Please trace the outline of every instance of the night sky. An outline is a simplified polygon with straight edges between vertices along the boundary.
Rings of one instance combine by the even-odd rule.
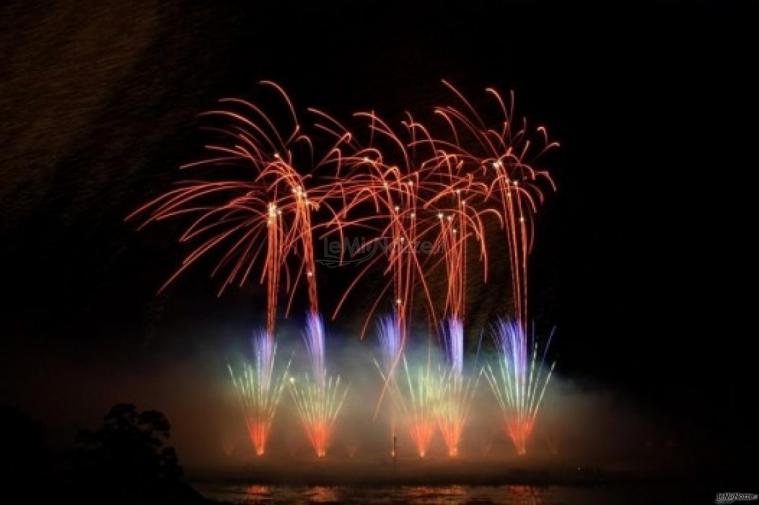
[[[247,2],[246,9],[214,1],[10,2],[0,6],[0,263],[3,267],[1,401],[30,410],[54,427],[57,419],[77,417],[64,409],[89,404],[88,390],[58,394],[57,387],[94,370],[146,370],[213,345],[213,332],[233,333],[260,318],[259,288],[251,286],[218,298],[203,268],[192,271],[160,297],[154,294],[186,252],[175,243],[177,225],[156,226],[139,233],[123,217],[175,179],[177,165],[198,158],[202,145],[197,115],[223,96],[260,97],[259,79],[271,79],[283,85],[300,107],[319,106],[345,118],[354,110],[375,109],[396,120],[406,108],[425,111],[446,95],[439,79],[446,78],[474,97],[486,86],[515,91],[518,112],[546,127],[563,146],[549,157],[560,188],[541,214],[531,277],[534,313],[543,323],[559,327],[554,347],[560,375],[586,387],[602,387],[624,396],[696,445],[702,444],[738,466],[756,454],[755,349],[751,243],[754,239],[752,177],[755,167],[757,15],[744,8],[700,2],[615,2],[605,7],[552,5],[535,2],[462,2],[459,7],[383,2]],[[326,306],[335,303],[340,287],[330,282],[320,292]]]

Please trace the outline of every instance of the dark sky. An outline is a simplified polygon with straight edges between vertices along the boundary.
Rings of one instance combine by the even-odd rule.
[[[319,106],[344,117],[354,110],[373,108],[395,118],[406,108],[427,109],[445,95],[438,79],[447,78],[474,95],[487,85],[516,92],[518,111],[547,127],[563,146],[550,158],[560,187],[541,218],[533,268],[533,305],[542,320],[559,328],[556,350],[560,375],[617,389],[669,417],[701,420],[710,432],[741,439],[757,419],[756,405],[747,404],[753,391],[754,330],[745,324],[751,313],[750,253],[751,175],[754,170],[756,13],[721,2],[611,2],[605,7],[498,1],[393,5],[387,2],[243,2],[246,8],[220,2],[107,0],[88,2],[10,1],[0,8],[0,262],[3,268],[3,387],[12,401],[52,392],[19,386],[28,366],[39,356],[53,355],[67,363],[55,371],[64,382],[73,369],[131,360],[138,367],[193,351],[198,342],[189,329],[243,327],[253,320],[253,288],[234,292],[217,301],[203,271],[192,272],[161,298],[153,294],[182,256],[171,225],[137,233],[122,221],[127,212],[168,186],[179,164],[197,157],[201,143],[196,115],[220,96],[257,97],[259,79],[272,79],[284,85],[300,106]],[[328,304],[335,296],[334,286],[321,293]]]

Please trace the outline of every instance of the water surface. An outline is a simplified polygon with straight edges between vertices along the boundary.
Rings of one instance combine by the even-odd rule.
[[[541,486],[515,485],[487,486],[447,485],[441,486],[305,486],[218,484],[204,483],[193,486],[204,495],[222,502],[251,505],[256,504],[353,504],[376,505],[402,504],[417,505],[576,505],[658,503],[680,503],[684,500],[676,488],[660,486]]]

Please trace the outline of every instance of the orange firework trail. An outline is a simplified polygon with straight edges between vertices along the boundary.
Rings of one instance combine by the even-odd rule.
[[[510,264],[514,321],[510,326],[502,322],[498,325],[499,373],[488,367],[486,376],[506,419],[507,431],[520,454],[524,454],[550,374],[541,379],[535,359],[537,351],[536,346],[530,362],[524,335],[528,320],[528,258],[533,245],[535,215],[544,199],[543,182],[555,191],[555,185],[548,171],[533,168],[536,159],[559,144],[549,142],[545,128],[539,127],[534,132],[541,136],[537,149],[525,120],[520,123],[514,121],[513,94],[508,107],[498,92],[491,88],[486,90],[496,101],[502,116],[501,124],[490,128],[471,103],[456,88],[444,81],[445,85],[455,94],[463,105],[463,109],[451,106],[437,107],[435,112],[444,118],[450,129],[452,141],[437,141],[447,150],[446,157],[453,155],[460,163],[464,172],[487,185],[486,198],[493,201],[499,210],[501,225],[504,231]],[[458,326],[450,323],[448,333],[450,342],[457,333]]]
[[[337,308],[336,313],[359,281],[384,258],[384,273],[389,279],[367,314],[362,333],[377,308],[391,288],[395,316],[382,321],[380,331],[384,360],[379,369],[384,382],[375,411],[375,417],[388,390],[394,404],[399,404],[420,457],[424,457],[437,423],[442,428],[451,453],[455,455],[471,397],[472,383],[461,380],[459,367],[457,379],[436,380],[431,369],[411,374],[405,364],[406,380],[399,384],[393,379],[408,338],[409,320],[416,290],[422,291],[430,321],[437,321],[427,278],[436,265],[432,255],[423,256],[422,245],[431,244],[429,253],[442,254],[448,280],[446,310],[457,317],[463,314],[467,241],[474,238],[480,241],[482,258],[486,258],[483,232],[482,211],[467,205],[467,197],[482,199],[488,187],[459,174],[460,168],[453,159],[435,151],[435,143],[426,128],[407,114],[398,132],[374,112],[356,114],[368,124],[370,140],[366,147],[355,141],[355,136],[329,116],[319,113],[329,124],[320,126],[343,141],[339,156],[343,176],[334,180],[340,191],[342,209],[335,212],[334,228],[343,234],[346,229],[367,231],[373,235],[361,248],[380,245],[384,254],[373,258],[347,289]],[[391,431],[395,437],[395,414],[391,412]],[[447,394],[441,409],[441,393]]]
[[[486,90],[497,102],[503,120],[493,128],[488,126],[469,100],[453,86],[442,81],[463,103],[463,108],[448,106],[436,107],[435,112],[443,118],[449,127],[452,140],[435,140],[447,157],[453,155],[462,165],[462,171],[488,186],[486,197],[493,200],[501,215],[500,220],[504,230],[509,257],[515,319],[526,325],[528,317],[528,293],[527,270],[529,253],[533,245],[534,227],[534,216],[544,199],[543,181],[555,191],[555,184],[547,171],[534,168],[532,164],[547,151],[559,145],[549,141],[545,128],[539,127],[532,132],[528,128],[526,121],[515,122],[513,108],[513,94],[507,108],[506,103],[497,91],[491,88]],[[540,135],[539,143],[535,142],[531,137],[533,133]]]
[[[323,127],[344,141],[346,154],[341,151],[340,160],[347,174],[339,183],[343,199],[341,211],[336,213],[340,231],[351,226],[371,230],[375,235],[365,246],[380,241],[387,245],[385,273],[392,277],[368,313],[364,328],[387,290],[393,286],[396,319],[403,349],[408,335],[408,317],[411,310],[415,285],[421,285],[427,301],[430,321],[436,320],[427,279],[437,263],[432,257],[420,258],[418,246],[426,240],[433,241],[432,252],[442,257],[447,285],[444,310],[448,317],[442,333],[452,372],[440,378],[438,391],[449,396],[440,400],[438,421],[451,454],[455,455],[468,413],[475,383],[462,377],[464,344],[463,321],[466,305],[467,260],[469,243],[478,245],[486,281],[488,259],[485,235],[485,218],[493,217],[508,230],[507,237],[523,236],[514,234],[508,225],[514,222],[514,206],[499,206],[494,183],[472,168],[474,155],[457,145],[460,138],[451,117],[466,121],[466,116],[451,107],[444,112],[455,135],[455,143],[434,139],[425,127],[407,115],[401,135],[374,113],[357,114],[368,121],[372,140],[368,147],[357,144],[352,134],[328,116],[331,124]],[[526,294],[526,262],[521,262],[518,245],[509,248],[514,264],[524,264],[525,273],[513,273],[516,311],[522,311],[522,293]],[[338,309],[361,278],[380,258],[375,258],[353,282],[338,305]],[[392,370],[385,370],[386,380],[377,407],[378,408],[393,376]],[[351,211],[359,210],[360,217],[351,219]],[[369,203],[371,210],[361,212]],[[516,200],[521,207],[521,195]]]
[[[430,194],[423,207],[431,210],[437,222],[437,235],[433,251],[439,253],[445,270],[446,286],[444,313],[450,318],[456,320],[463,320],[466,306],[467,262],[470,242],[479,249],[479,258],[483,266],[483,279],[487,282],[488,266],[488,254],[486,244],[486,218],[491,217],[500,221],[500,212],[487,206],[488,186],[475,180],[470,174],[461,173],[464,165],[461,160],[442,149],[437,149],[435,159],[427,165],[433,168],[434,180],[427,181],[426,185]]]
[[[218,294],[233,284],[243,285],[249,278],[256,262],[262,263],[260,282],[267,284],[267,331],[273,339],[281,279],[285,279],[285,290],[290,293],[289,309],[297,285],[305,276],[312,313],[319,313],[313,245],[311,213],[319,208],[319,200],[308,195],[305,182],[309,177],[300,175],[313,169],[313,152],[311,139],[302,133],[291,101],[280,87],[265,80],[264,85],[273,87],[280,93],[287,105],[292,121],[291,132],[286,135],[279,133],[272,120],[255,104],[236,98],[220,99],[222,108],[206,112],[201,116],[219,119],[223,124],[207,128],[220,136],[221,141],[205,145],[211,156],[182,166],[183,170],[208,166],[221,176],[210,179],[189,179],[180,183],[178,188],[165,193],[136,210],[127,219],[147,215],[141,226],[173,218],[192,216],[192,220],[180,237],[180,242],[199,242],[183,261],[181,266],[160,289],[162,291],[186,270],[213,250],[221,250],[221,256],[212,270],[212,277],[227,269]],[[288,260],[297,255],[301,260],[294,273]],[[230,166],[236,167],[235,178],[225,178]],[[301,164],[296,161],[297,153],[306,158]]]
[[[420,246],[435,227],[423,214],[432,212],[423,208],[427,189],[426,180],[434,172],[426,161],[430,159],[437,163],[433,156],[431,138],[424,127],[407,114],[400,134],[375,113],[358,113],[354,116],[365,122],[369,133],[369,144],[363,145],[355,140],[355,135],[327,114],[314,110],[326,124],[317,123],[317,127],[335,136],[338,140],[333,156],[339,163],[336,177],[332,181],[334,195],[338,196],[340,208],[334,211],[334,218],[328,225],[325,235],[338,234],[342,238],[347,230],[369,232],[372,236],[362,244],[357,253],[361,253],[370,248],[379,248],[383,253],[370,260],[349,286],[338,303],[333,317],[337,315],[345,301],[359,282],[384,259],[384,273],[389,279],[368,312],[361,333],[362,337],[371,319],[381,302],[387,299],[387,293],[392,289],[394,334],[399,337],[399,346],[391,369],[385,370],[386,379],[375,410],[377,414],[392,377],[408,338],[409,318],[413,307],[415,291],[421,288],[431,320],[435,319],[431,293],[426,283],[425,267],[419,253]],[[426,158],[419,151],[424,150],[430,151]]]
[[[389,279],[369,311],[361,331],[363,336],[375,311],[391,289],[396,323],[401,337],[401,349],[407,340],[409,316],[413,306],[415,290],[420,288],[424,295],[428,311],[433,314],[434,310],[419,249],[424,237],[433,230],[420,214],[425,196],[425,179],[431,172],[424,157],[417,152],[416,144],[430,146],[432,141],[422,144],[416,140],[421,135],[429,137],[425,129],[409,115],[402,123],[403,133],[397,132],[384,120],[375,113],[357,113],[356,117],[367,122],[370,140],[367,146],[359,144],[352,133],[335,120],[323,113],[315,111],[329,123],[316,126],[340,138],[334,159],[339,159],[338,173],[332,180],[333,188],[332,195],[338,195],[341,205],[334,218],[327,226],[327,234],[339,233],[341,237],[350,229],[372,234],[355,253],[362,253],[371,248],[379,248],[383,253],[368,263],[349,286],[339,301],[334,313],[335,317],[358,283],[384,258],[384,272]]]
[[[443,325],[443,344],[451,369],[449,373],[441,374],[441,401],[439,405],[439,423],[450,454],[455,455],[469,410],[471,380],[462,377],[464,339],[463,316],[466,305],[467,227],[480,244],[483,263],[483,279],[487,280],[487,253],[481,216],[493,213],[504,231],[510,264],[514,318],[522,328],[528,319],[528,256],[533,244],[534,216],[544,197],[540,181],[545,181],[555,190],[554,182],[546,171],[536,170],[530,163],[557,144],[549,142],[544,128],[538,128],[544,147],[535,154],[525,122],[515,128],[513,121],[513,110],[507,108],[501,96],[493,89],[486,90],[497,100],[503,119],[502,123],[495,128],[487,127],[482,117],[467,99],[455,88],[444,81],[463,104],[463,109],[451,106],[437,107],[435,112],[443,117],[449,128],[451,140],[434,139],[439,165],[448,167],[448,173],[471,184],[467,191],[474,196],[459,201],[458,212],[440,212],[441,234],[448,285],[446,300],[447,321]],[[512,440],[525,440],[532,428],[520,430],[522,435],[512,433]],[[503,374],[499,377],[491,372],[488,378],[492,386],[508,376]],[[459,195],[463,192],[454,178],[448,188]],[[461,218],[469,215],[479,218],[465,221]],[[524,426],[523,415],[517,424]],[[499,397],[499,404],[504,407],[503,398]],[[467,214],[470,209],[478,209]]]
[[[491,218],[501,221],[501,214],[488,206],[489,187],[468,173],[462,157],[450,153],[447,143],[423,137],[418,143],[430,143],[434,149],[434,156],[424,164],[432,174],[424,182],[426,216],[431,219],[435,236],[432,251],[436,261],[428,262],[428,275],[432,275],[440,263],[444,268],[446,287],[442,313],[447,316],[440,326],[440,334],[449,369],[438,368],[431,388],[436,394],[434,405],[436,419],[450,456],[457,456],[461,436],[468,418],[472,400],[479,378],[472,379],[464,377],[464,324],[469,255],[477,250],[483,271],[483,281],[487,281],[488,267],[488,253],[486,243],[486,219]]]
[[[479,258],[483,266],[483,279],[487,281],[488,259],[485,220],[489,215],[499,219],[500,215],[496,210],[486,206],[487,186],[459,173],[463,163],[440,151],[447,167],[443,172],[434,196],[426,202],[425,207],[435,209],[438,225],[438,235],[433,250],[442,257],[439,262],[443,264],[446,282],[445,303],[443,312],[448,318],[441,329],[447,357],[452,368],[460,375],[463,370],[463,323],[465,314],[469,248],[470,242],[479,248]],[[456,173],[451,168],[452,162],[456,162]]]

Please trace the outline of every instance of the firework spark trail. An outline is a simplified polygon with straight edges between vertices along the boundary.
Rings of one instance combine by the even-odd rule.
[[[378,325],[378,338],[380,345],[381,369],[385,375],[393,379],[394,366],[403,350],[401,346],[401,338],[396,319],[391,315],[387,315],[380,318]]]
[[[274,375],[274,368],[276,353],[276,344],[263,331],[253,336],[253,361],[242,364],[242,371],[240,375],[236,375],[230,364],[228,368],[233,386],[236,391],[242,410],[249,437],[257,456],[265,454],[266,445],[278,404],[279,404],[289,369],[290,363],[286,364],[281,374]]]
[[[336,420],[347,396],[348,388],[342,384],[340,376],[328,376],[324,384],[315,383],[308,374],[304,374],[302,384],[292,376],[290,383],[290,391],[304,428],[306,435],[318,458],[325,457],[332,440]]]
[[[340,300],[334,312],[335,316],[358,283],[384,258],[385,262],[384,274],[390,278],[367,315],[361,333],[362,337],[377,308],[391,289],[395,317],[401,333],[401,348],[405,345],[408,333],[408,318],[413,306],[415,289],[423,291],[429,313],[435,313],[426,280],[424,268],[418,254],[419,245],[430,228],[419,225],[421,206],[424,202],[424,179],[430,171],[424,164],[426,158],[407,146],[415,145],[417,136],[427,135],[426,130],[409,115],[403,123],[403,133],[399,133],[375,113],[356,113],[356,117],[367,122],[370,138],[368,145],[362,145],[355,140],[355,135],[329,116],[319,111],[320,118],[328,120],[328,125],[316,124],[322,129],[331,133],[343,142],[338,149],[339,169],[346,171],[333,179],[333,186],[339,189],[340,208],[335,211],[335,217],[329,224],[330,230],[326,233],[338,233],[342,236],[350,228],[373,236],[363,244],[355,254],[360,254],[372,247],[379,247],[384,254],[370,261],[349,286]],[[424,145],[432,146],[430,140]]]
[[[529,338],[525,330],[518,322],[501,319],[494,325],[494,337],[500,352],[496,371],[489,364],[484,371],[486,378],[495,396],[504,418],[505,431],[512,440],[519,455],[526,455],[526,446],[531,435],[548,384],[555,365],[554,361],[546,372],[544,369],[546,353],[550,344],[551,334],[541,356],[538,361],[538,344],[534,337]]]
[[[467,377],[458,372],[455,368],[440,366],[434,380],[437,382],[436,389],[437,400],[435,404],[435,416],[450,457],[458,456],[460,443],[463,432],[471,411],[472,401],[478,385],[480,374],[473,377]]]
[[[482,205],[482,187],[468,183],[463,189],[449,170],[445,175],[448,183],[438,190],[436,195],[426,203],[424,207],[433,207],[437,210],[438,234],[433,251],[438,252],[444,269],[446,286],[444,312],[448,317],[441,325],[440,332],[446,357],[451,367],[460,375],[463,371],[464,329],[464,318],[466,306],[467,268],[467,250],[470,242],[479,246],[481,262],[483,266],[483,280],[487,281],[487,264],[488,260],[484,220],[487,214],[499,215],[495,210]],[[447,200],[451,202],[450,207],[445,207],[441,204]]]
[[[458,375],[463,375],[464,353],[464,336],[463,321],[452,317],[445,321],[443,331],[443,339],[445,356],[450,367],[453,372]]]
[[[432,250],[442,258],[432,264],[435,268],[439,262],[443,265],[446,282],[445,304],[443,312],[453,319],[463,320],[466,308],[466,298],[468,251],[470,243],[478,247],[483,273],[483,282],[487,282],[488,272],[488,258],[485,223],[488,217],[495,217],[500,223],[500,212],[487,204],[488,190],[487,185],[474,181],[470,175],[461,175],[463,164],[443,151],[438,150],[437,158],[428,164],[435,176],[435,181],[425,181],[428,195],[423,208],[433,210],[438,221],[437,234]]]
[[[327,377],[325,357],[325,335],[323,319],[319,315],[309,314],[307,316],[306,328],[303,333],[303,337],[311,364],[313,379],[319,384],[324,384]]]
[[[262,262],[260,282],[267,284],[267,332],[273,339],[277,313],[278,297],[283,279],[290,296],[285,313],[289,312],[297,286],[305,276],[312,314],[319,313],[312,231],[312,212],[320,208],[320,195],[326,191],[315,187],[315,196],[310,195],[305,184],[309,177],[301,175],[315,170],[313,146],[309,137],[302,132],[291,101],[280,87],[265,80],[264,84],[275,88],[287,105],[292,124],[288,134],[281,134],[272,120],[256,105],[241,99],[229,98],[218,100],[223,107],[206,112],[202,116],[217,120],[222,124],[207,128],[221,139],[204,147],[212,154],[204,159],[181,166],[182,170],[207,167],[220,177],[205,179],[189,179],[144,205],[128,216],[127,220],[146,215],[141,227],[153,222],[182,217],[192,217],[190,223],[180,237],[180,242],[200,242],[183,260],[181,266],[159,290],[162,291],[191,266],[214,250],[221,250],[221,256],[212,270],[212,277],[227,269],[218,294],[234,283],[244,285],[257,262]],[[294,272],[290,260],[297,255],[300,260]],[[235,167],[236,178],[228,179],[230,167]]]
[[[325,457],[333,436],[336,420],[347,396],[348,387],[343,384],[339,375],[334,377],[327,374],[325,359],[325,345],[324,326],[322,318],[317,314],[310,313],[307,317],[307,324],[303,335],[311,365],[311,374],[304,374],[302,383],[292,377],[290,383],[290,392],[307,436],[318,458]]]
[[[445,83],[465,105],[463,109],[447,105],[434,110],[448,123],[451,139],[434,138],[409,113],[398,132],[374,112],[355,114],[368,124],[370,139],[366,147],[357,142],[353,134],[328,115],[314,110],[328,123],[314,126],[335,136],[335,145],[315,164],[313,143],[302,131],[291,101],[280,87],[270,82],[263,83],[276,89],[285,102],[293,122],[289,134],[281,134],[261,108],[244,100],[231,98],[219,100],[226,107],[203,114],[224,121],[221,126],[210,128],[225,140],[205,147],[213,156],[182,167],[241,165],[254,169],[240,179],[211,181],[190,180],[143,206],[129,217],[148,213],[146,223],[186,215],[197,216],[179,240],[183,242],[204,238],[204,242],[190,253],[168,284],[187,268],[213,249],[225,247],[225,253],[213,271],[213,276],[226,266],[230,270],[219,292],[235,281],[243,284],[266,243],[261,279],[267,282],[268,301],[267,330],[273,335],[280,280],[284,276],[292,305],[293,286],[305,275],[312,313],[319,313],[313,246],[313,231],[320,227],[344,237],[345,228],[372,229],[377,233],[364,247],[387,241],[385,273],[390,276],[396,313],[405,341],[415,285],[420,284],[426,296],[431,321],[437,320],[426,280],[428,274],[417,254],[418,244],[430,231],[428,216],[436,212],[441,224],[437,241],[444,253],[448,282],[445,313],[464,320],[467,242],[473,234],[480,244],[481,256],[486,259],[483,216],[496,210],[482,207],[486,200],[494,200],[508,243],[516,320],[527,322],[527,255],[532,244],[533,215],[544,198],[538,179],[554,183],[547,172],[535,169],[528,163],[557,144],[548,142],[544,127],[540,127],[546,146],[535,155],[526,125],[514,127],[513,112],[493,89],[486,90],[498,101],[504,120],[500,127],[489,128],[469,101],[454,87]],[[300,175],[326,165],[334,165],[336,175],[307,190],[305,182],[312,178]],[[322,205],[337,215],[326,223],[313,223],[311,213]],[[294,280],[287,260],[296,253],[302,257]],[[354,211],[368,208],[375,210],[370,216],[348,218]],[[382,295],[365,319],[362,336]],[[335,316],[355,284],[350,285],[335,311]],[[308,162],[295,160],[302,151],[308,152]],[[356,281],[376,263],[372,261]],[[487,260],[482,265],[487,279]],[[262,241],[264,225],[268,231]]]
[[[436,140],[442,162],[454,158],[460,171],[487,185],[488,189],[478,194],[488,200],[494,200],[500,212],[499,220],[505,235],[510,267],[514,323],[499,322],[496,327],[497,341],[500,353],[500,376],[495,375],[491,366],[486,371],[486,375],[506,418],[507,431],[520,454],[524,454],[553,366],[544,378],[536,367],[537,343],[535,343],[531,360],[528,364],[527,339],[523,330],[528,324],[528,260],[534,238],[534,217],[544,197],[541,181],[546,181],[554,191],[555,185],[548,171],[533,168],[532,163],[547,151],[559,145],[549,142],[545,128],[539,127],[533,132],[540,134],[543,147],[536,152],[525,120],[520,124],[514,122],[513,93],[508,108],[499,93],[491,88],[486,90],[497,102],[503,118],[502,125],[488,127],[482,117],[464,95],[444,80],[445,85],[458,97],[464,108],[449,106],[439,107],[434,111],[445,119],[453,136],[453,141]],[[449,279],[449,299],[456,294],[456,274],[457,248],[449,247],[450,252],[446,262]],[[457,328],[449,319],[447,346],[448,354],[455,357]]]
[[[338,138],[338,177],[333,181],[334,187],[339,188],[339,209],[334,210],[334,218],[328,225],[327,234],[338,233],[342,238],[347,229],[371,233],[372,237],[355,253],[362,253],[370,247],[379,246],[383,253],[368,262],[351,283],[338,303],[333,316],[337,315],[346,299],[361,280],[384,259],[384,273],[389,279],[368,312],[361,331],[362,337],[375,311],[391,289],[396,330],[400,337],[400,351],[404,349],[408,337],[409,321],[416,289],[422,292],[431,321],[435,320],[432,298],[426,281],[428,268],[419,254],[420,246],[437,227],[437,221],[430,219],[434,212],[421,208],[428,196],[427,180],[436,170],[425,160],[432,159],[434,164],[440,163],[429,154],[426,158],[419,151],[423,149],[429,150],[433,144],[427,130],[407,114],[400,134],[375,113],[356,113],[357,117],[367,122],[371,140],[366,147],[355,140],[355,136],[338,122],[324,113],[317,112],[329,125],[317,125]],[[390,385],[385,382],[374,411],[376,416]],[[397,352],[392,368],[398,367],[402,352]],[[386,370],[388,379],[392,378],[392,370]],[[418,138],[425,138],[427,142],[419,142]]]
[[[462,321],[451,316],[444,322],[442,331],[444,354],[447,363],[445,368],[439,368],[437,378],[438,384],[438,400],[436,404],[436,416],[441,433],[448,449],[449,456],[454,457],[458,455],[461,437],[470,411],[472,398],[479,379],[479,375],[473,380],[464,376],[464,330]]]
[[[514,122],[513,93],[508,108],[502,97],[492,87],[486,90],[497,102],[503,119],[500,125],[488,127],[482,117],[461,92],[447,82],[442,81],[456,95],[463,105],[463,109],[452,106],[436,107],[435,112],[443,118],[449,127],[453,141],[435,140],[444,160],[454,156],[462,165],[462,170],[488,186],[487,197],[495,200],[499,208],[510,260],[510,270],[515,318],[526,326],[528,318],[528,293],[527,270],[528,256],[533,244],[534,226],[534,216],[545,197],[540,182],[545,180],[554,191],[555,185],[548,171],[535,169],[531,164],[547,151],[557,146],[556,142],[549,142],[545,128],[539,127],[532,131],[528,129],[525,119],[519,124]],[[533,133],[540,134],[543,147],[536,152],[531,137]]]
[[[329,196],[329,189],[314,187],[314,195],[309,194],[306,182],[310,182],[310,176],[300,175],[315,170],[313,145],[309,137],[302,133],[292,102],[279,85],[264,80],[262,84],[273,87],[286,104],[291,121],[288,134],[280,133],[273,120],[256,105],[245,100],[230,98],[219,100],[221,108],[201,114],[219,123],[207,129],[218,135],[218,140],[205,146],[210,157],[182,166],[183,170],[205,168],[214,176],[207,179],[189,179],[136,210],[127,219],[147,215],[142,224],[187,216],[191,221],[180,238],[180,242],[200,242],[183,261],[182,265],[160,289],[163,290],[188,268],[214,250],[220,250],[221,257],[212,269],[212,277],[227,269],[218,295],[235,282],[242,286],[250,277],[255,264],[261,263],[260,283],[267,285],[266,331],[258,338],[256,361],[246,373],[256,379],[257,394],[252,401],[260,403],[282,390],[271,390],[271,378],[260,375],[273,367],[274,353],[266,354],[266,349],[273,350],[279,295],[283,284],[289,296],[285,314],[289,313],[297,287],[305,277],[310,308],[309,320],[317,318],[319,311],[314,257],[312,212],[319,209],[322,195]],[[321,389],[327,388],[323,349],[310,349],[314,364],[314,380]],[[263,451],[269,430],[265,422],[249,423],[257,452]],[[291,264],[296,255],[298,263],[294,270]],[[227,179],[232,169],[236,177]]]
[[[393,443],[392,456],[395,457],[395,449],[397,414],[395,407],[399,400],[393,397],[399,394],[396,382],[396,364],[400,358],[403,351],[401,344],[401,333],[395,317],[391,315],[382,316],[377,324],[378,338],[380,345],[380,361],[375,360],[375,363],[383,379],[383,384],[387,384],[389,394],[392,398],[389,407],[390,426],[391,442]]]
[[[387,377],[378,363],[376,363],[385,383],[390,384],[390,396],[398,407],[406,423],[409,435],[415,447],[418,457],[424,458],[437,428],[436,405],[440,398],[439,383],[436,379],[430,361],[425,365],[420,365],[410,370],[405,354],[401,359],[404,378],[397,380],[391,380]]]
[[[444,312],[449,316],[441,323],[440,333],[448,370],[439,370],[438,379],[440,383],[437,416],[439,425],[450,456],[458,456],[460,441],[471,407],[472,398],[480,376],[473,379],[464,377],[464,317],[466,305],[467,267],[467,249],[470,241],[480,244],[480,259],[483,264],[483,280],[487,279],[487,254],[483,219],[486,213],[493,213],[492,209],[471,204],[482,197],[482,193],[470,184],[463,191],[448,171],[450,183],[444,190],[440,191],[434,202],[438,209],[439,231],[438,245],[442,253],[442,263],[445,267],[446,291]],[[453,202],[452,208],[442,209],[440,204],[447,200]]]

